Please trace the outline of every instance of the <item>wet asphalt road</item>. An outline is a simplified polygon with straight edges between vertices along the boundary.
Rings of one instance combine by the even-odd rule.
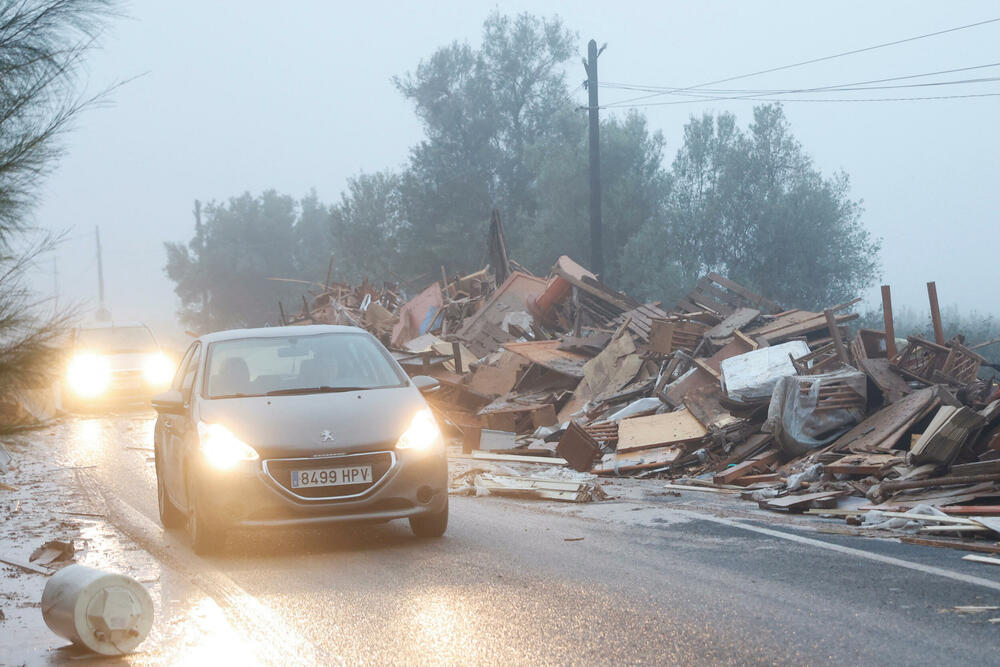
[[[414,540],[405,522],[369,527],[234,534],[221,554],[202,560],[186,552],[183,535],[163,534],[157,524],[154,480],[150,454],[152,422],[147,416],[68,421],[46,440],[56,456],[78,465],[95,465],[87,471],[105,496],[122,505],[133,532],[145,533],[144,547],[181,565],[220,605],[233,607],[238,632],[263,644],[262,662],[418,664],[439,663],[571,664],[678,663],[995,664],[1000,626],[987,622],[999,612],[963,615],[949,610],[958,605],[1000,605],[1000,589],[788,540],[662,509],[662,516],[642,525],[621,522],[571,517],[540,504],[485,498],[452,498],[452,524],[443,540]],[[1000,582],[1000,569],[961,561],[959,552],[870,540],[809,534],[811,538],[974,577]]]

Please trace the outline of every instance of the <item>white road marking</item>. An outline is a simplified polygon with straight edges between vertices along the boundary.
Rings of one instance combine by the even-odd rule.
[[[995,581],[942,568],[913,562],[893,557],[831,543],[811,538],[744,523],[736,520],[684,510],[670,510],[697,520],[704,520],[789,541],[825,549],[836,552],[908,569],[998,591],[1000,591],[1000,582]]]

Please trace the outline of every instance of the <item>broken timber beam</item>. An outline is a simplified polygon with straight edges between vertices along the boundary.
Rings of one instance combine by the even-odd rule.
[[[945,340],[935,282],[933,281],[927,283],[927,287],[930,306],[930,312],[934,331],[935,341],[938,345],[945,345]]]
[[[887,356],[890,360],[896,357],[898,352],[895,343],[895,336],[890,287],[889,285],[881,285],[884,326],[885,328],[885,339]]]

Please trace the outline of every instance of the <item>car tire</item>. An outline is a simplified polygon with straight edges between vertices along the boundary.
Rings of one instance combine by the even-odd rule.
[[[409,521],[410,527],[415,536],[419,538],[437,538],[443,536],[447,529],[449,512],[447,500],[444,509],[436,513],[409,517]]]
[[[207,522],[203,512],[199,510],[199,502],[197,493],[189,483],[188,488],[188,503],[187,528],[191,541],[192,550],[199,555],[208,555],[218,550],[225,540],[225,532],[219,527]]]
[[[185,523],[185,516],[178,507],[172,502],[167,494],[162,478],[162,476],[159,451],[155,455],[155,463],[157,487],[157,494],[159,518],[164,528],[169,529],[174,529],[183,527]]]

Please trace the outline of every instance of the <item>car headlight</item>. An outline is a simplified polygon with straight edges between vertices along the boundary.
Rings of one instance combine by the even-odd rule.
[[[241,462],[257,460],[260,456],[253,448],[241,440],[225,427],[220,424],[209,424],[199,421],[198,430],[200,449],[204,458],[212,467],[222,470],[232,469]]]
[[[111,379],[111,370],[106,358],[94,353],[83,353],[75,356],[70,362],[67,368],[66,380],[71,390],[80,397],[95,397],[107,390]]]
[[[396,443],[396,448],[423,451],[427,450],[439,443],[441,436],[441,431],[430,409],[425,407],[415,414],[409,426]]]
[[[168,384],[172,378],[174,373],[174,366],[170,359],[165,355],[161,353],[156,353],[148,357],[145,362],[143,369],[145,379],[150,384],[156,386],[164,386]]]

